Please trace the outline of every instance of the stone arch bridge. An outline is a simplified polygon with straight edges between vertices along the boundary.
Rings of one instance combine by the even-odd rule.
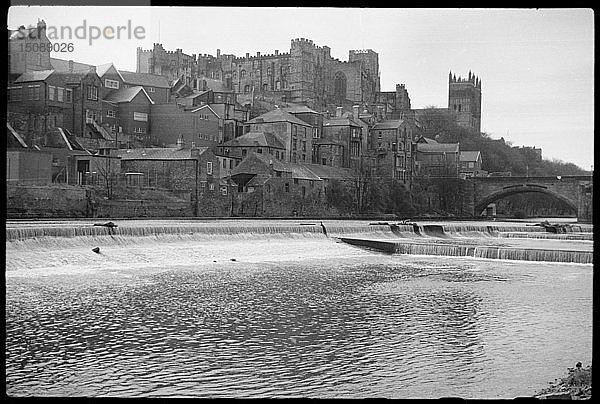
[[[579,222],[592,222],[592,208],[593,176],[589,175],[582,176],[525,177],[472,177],[463,181],[466,189],[463,209],[477,217],[489,204],[510,195],[521,193],[529,193],[534,192],[547,194],[564,202],[577,212],[577,218]]]

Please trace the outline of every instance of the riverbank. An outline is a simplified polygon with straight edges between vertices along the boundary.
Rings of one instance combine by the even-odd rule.
[[[554,382],[550,382],[550,386],[537,392],[535,397],[542,399],[571,399],[576,400],[587,399],[591,399],[592,389],[592,364],[583,369],[581,362],[580,362],[573,368],[567,368],[568,373],[567,377],[561,378],[560,380],[556,379]]]

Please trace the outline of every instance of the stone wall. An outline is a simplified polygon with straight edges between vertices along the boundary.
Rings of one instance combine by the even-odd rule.
[[[54,184],[45,186],[23,186],[7,184],[6,189],[6,210],[7,218],[59,217],[85,217],[91,214],[88,195],[91,195],[91,191],[83,187],[58,184]]]

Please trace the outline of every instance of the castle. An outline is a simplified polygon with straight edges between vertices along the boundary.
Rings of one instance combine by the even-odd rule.
[[[248,53],[242,57],[230,54],[222,54],[218,48],[215,56],[210,54],[186,55],[180,48],[169,52],[156,42],[151,50],[137,49],[137,72],[166,76],[172,84],[181,79],[193,89],[200,89],[202,79],[208,78],[222,81],[227,90],[235,92],[240,104],[250,104],[257,98],[268,99],[275,103],[292,103],[303,104],[317,111],[334,110],[336,106],[350,107],[359,104],[381,119],[414,119],[416,110],[411,110],[410,99],[404,84],[398,84],[395,91],[380,91],[379,55],[371,49],[349,51],[348,61],[342,61],[331,57],[331,47],[314,45],[312,40],[300,38],[291,40],[290,51],[263,55],[259,52],[252,56]],[[480,132],[481,118],[481,80],[470,72],[467,78],[457,77],[449,72],[448,110],[454,114],[459,124]]]
[[[272,54],[262,55],[258,51],[254,57],[247,53],[244,57],[222,54],[218,48],[216,56],[205,54],[197,55],[186,55],[179,48],[174,52],[165,51],[161,44],[155,44],[152,50],[137,49],[137,72],[142,73],[152,73],[166,76],[172,81],[182,78],[194,88],[198,88],[197,80],[202,77],[221,80],[225,83],[226,88],[238,94],[241,101],[259,94],[268,95],[283,102],[301,103],[320,111],[328,105],[340,105],[374,101],[380,85],[378,54],[372,50],[349,50],[349,61],[341,61],[331,57],[329,46],[316,46],[311,39],[300,38],[291,40],[290,51],[281,53],[277,50]]]

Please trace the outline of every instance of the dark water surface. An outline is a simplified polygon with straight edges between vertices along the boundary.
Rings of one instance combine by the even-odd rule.
[[[68,396],[313,397],[427,397],[458,396],[467,398],[512,397],[533,394],[578,361],[591,364],[592,318],[592,265],[498,261],[451,257],[390,256],[362,251],[361,255],[338,259],[314,259],[272,262],[234,262],[213,264],[120,269],[41,276],[6,276],[6,382],[8,395]]]

